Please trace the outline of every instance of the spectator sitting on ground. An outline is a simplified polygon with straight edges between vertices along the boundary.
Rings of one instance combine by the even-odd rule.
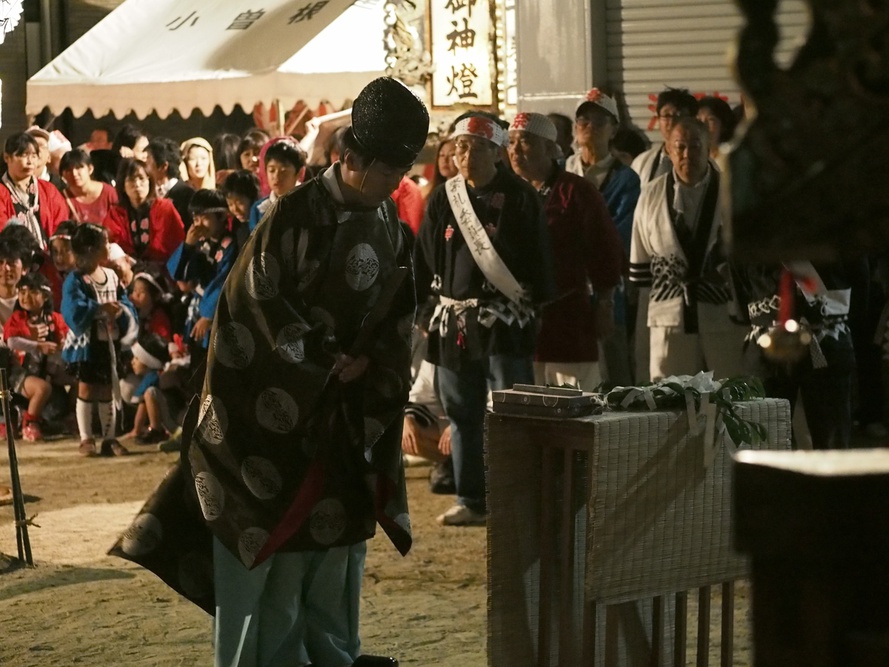
[[[251,209],[259,197],[259,180],[253,172],[242,169],[229,174],[222,186],[222,191],[224,195],[232,221],[232,230],[239,249],[243,247],[246,242],[250,232],[249,223]]]
[[[121,393],[125,401],[138,405],[132,431],[125,436],[134,438],[137,443],[143,445],[154,445],[164,441],[177,426],[170,416],[165,397],[159,386],[161,372],[170,359],[167,343],[158,335],[144,331],[133,346],[131,363],[132,375],[121,381]]]
[[[451,428],[435,389],[435,377],[436,367],[427,361],[423,360],[412,385],[405,411],[402,440],[402,451],[407,465],[419,465],[426,461],[434,463],[429,480],[431,493],[449,495],[456,493],[451,452]]]
[[[28,443],[43,440],[43,410],[52,394],[51,378],[63,383],[65,378],[60,356],[61,346],[68,332],[68,328],[59,312],[54,312],[51,287],[47,278],[39,273],[30,273],[22,276],[17,285],[18,298],[13,313],[3,326],[3,338],[10,349],[18,353],[18,364],[14,369],[11,379],[12,389],[28,399],[28,406],[22,417],[22,436]]]
[[[192,200],[191,209],[194,221],[184,240],[170,258],[166,268],[177,282],[194,285],[185,330],[185,338],[188,343],[193,369],[197,369],[206,358],[210,331],[217,304],[224,284],[237,256],[237,246],[227,227],[228,209],[223,194],[215,190],[204,189],[197,192]]]
[[[153,181],[149,177],[146,164],[138,160],[124,159],[121,164],[116,186],[120,204],[112,208],[104,224],[111,240],[119,245],[125,254],[137,264],[142,263],[162,268],[185,236],[184,225],[171,200],[157,198]]]
[[[67,220],[60,224],[50,239],[50,250],[51,260],[63,283],[69,272],[75,268],[75,261],[71,245],[71,238],[77,227],[77,223],[71,220]]]

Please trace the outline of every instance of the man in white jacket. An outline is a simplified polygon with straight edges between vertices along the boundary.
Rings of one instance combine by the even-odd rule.
[[[713,371],[720,379],[742,373],[742,349],[746,329],[729,318],[730,292],[725,277],[725,261],[721,239],[720,174],[708,162],[709,143],[707,128],[695,118],[684,117],[677,120],[665,145],[672,164],[671,170],[644,186],[635,212],[630,262],[630,280],[644,288],[640,298],[648,301],[647,323],[650,329],[650,370],[652,381],[671,375],[694,374],[702,370]]]

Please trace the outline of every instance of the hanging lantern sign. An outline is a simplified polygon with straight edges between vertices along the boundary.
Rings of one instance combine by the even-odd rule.
[[[19,23],[23,12],[23,7],[22,0],[0,0],[0,45],[4,42],[6,34],[13,31]]]
[[[494,106],[493,85],[495,81],[493,26],[491,0],[429,0],[428,12],[430,31],[430,47],[434,69],[431,81],[431,98],[433,107],[451,107],[463,105],[477,107],[490,107]]]

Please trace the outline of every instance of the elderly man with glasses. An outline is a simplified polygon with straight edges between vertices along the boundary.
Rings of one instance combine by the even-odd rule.
[[[479,525],[486,521],[483,433],[488,390],[511,388],[515,383],[533,383],[532,357],[536,343],[538,306],[552,296],[552,256],[539,196],[533,188],[497,163],[508,135],[495,118],[475,112],[458,121],[453,133],[459,173],[432,192],[417,240],[415,268],[419,302],[427,300],[434,312],[423,324],[428,328],[427,360],[436,365],[439,396],[451,426],[451,444],[458,502],[436,519],[440,525]]]
[[[698,110],[698,102],[687,89],[667,88],[658,95],[656,106],[659,130],[666,143],[678,119],[685,117],[695,117]],[[664,145],[651,149],[637,156],[632,164],[633,170],[638,174],[643,185],[662,175],[670,172],[672,167],[669,154]]]

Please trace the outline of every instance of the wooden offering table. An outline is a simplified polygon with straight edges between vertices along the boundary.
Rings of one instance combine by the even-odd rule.
[[[731,455],[721,437],[705,450],[703,415],[699,424],[690,424],[687,412],[612,412],[578,419],[558,420],[491,414],[487,419],[488,510],[489,664],[493,667],[553,667],[661,665],[685,664],[685,591],[746,577],[748,561],[731,548]],[[736,404],[740,417],[765,425],[769,437],[757,448],[790,449],[790,416],[787,401],[767,399]],[[723,651],[731,654],[731,616],[723,634]],[[709,639],[709,610],[702,641]]]

